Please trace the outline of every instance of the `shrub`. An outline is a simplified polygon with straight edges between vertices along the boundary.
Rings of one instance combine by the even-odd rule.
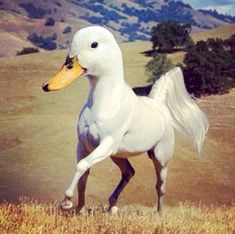
[[[70,26],[67,26],[65,29],[64,27],[63,34],[71,33],[72,32],[72,28]]]
[[[44,17],[45,15],[46,13],[47,15],[47,10],[43,9],[39,7],[35,7],[34,4],[30,3],[22,3],[18,5],[23,8],[23,9],[27,11],[29,17],[31,18],[35,18],[40,19]]]
[[[145,67],[147,73],[149,77],[148,80],[148,82],[153,82],[153,83],[160,78],[160,76],[169,71],[173,66],[172,62],[168,59],[167,58],[166,54],[161,54],[155,53],[153,59],[148,62]]]
[[[33,33],[29,35],[27,39],[31,41],[32,43],[38,47],[48,50],[53,50],[57,48],[57,46],[55,42],[54,43],[55,38],[54,34],[50,37],[46,37],[44,38],[43,36],[39,36],[35,33]]]
[[[39,51],[39,49],[38,48],[30,47],[25,47],[20,51],[18,51],[16,55],[22,55],[34,53],[38,53]]]
[[[59,2],[54,2],[58,7],[62,7],[62,4]]]
[[[54,19],[50,17],[51,18],[47,18],[45,24],[45,26],[54,26],[55,24],[55,20]]]

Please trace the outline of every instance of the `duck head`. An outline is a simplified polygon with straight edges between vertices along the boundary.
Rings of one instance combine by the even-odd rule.
[[[71,43],[68,55],[64,64],[59,72],[42,86],[44,91],[48,91],[59,90],[64,88],[71,84],[76,78],[82,75],[88,76],[91,79],[99,79],[102,77],[112,77],[113,74],[122,73],[122,55],[119,47],[112,34],[106,29],[102,27],[98,26],[92,26],[81,29],[74,36]]]

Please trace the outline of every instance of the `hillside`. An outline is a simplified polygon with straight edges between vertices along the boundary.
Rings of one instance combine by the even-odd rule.
[[[224,26],[208,30],[204,32],[200,32],[196,34],[193,35],[193,37],[194,41],[205,40],[207,40],[209,38],[219,38],[224,39],[228,38],[233,34],[235,33],[235,23]]]
[[[31,46],[39,47],[41,50],[57,48],[58,49],[67,47],[74,32],[83,27],[93,24],[98,24],[107,27],[115,36],[119,42],[141,40],[146,40],[150,38],[151,27],[158,23],[170,19],[175,20],[181,23],[187,23],[191,24],[193,28],[193,32],[197,32],[205,29],[217,27],[235,22],[235,18],[230,16],[222,15],[217,15],[213,12],[207,11],[194,10],[190,5],[178,1],[164,0],[153,1],[147,0],[143,1],[131,0],[114,1],[106,0],[99,1],[89,0],[85,1],[73,0],[55,0],[51,1],[47,0],[40,1],[30,0],[26,1],[22,0],[6,0],[0,2],[0,35],[4,35],[0,39],[0,43],[5,45],[0,51],[1,57],[14,55],[24,47]],[[27,38],[34,33],[39,36],[48,41],[41,46],[34,40]],[[50,25],[45,25],[48,18],[53,19],[55,22]],[[50,38],[56,33],[56,38],[52,39]],[[48,43],[53,45],[51,48]],[[8,42],[5,38],[9,38]]]
[[[76,136],[75,128],[78,114],[87,96],[88,88],[88,83],[86,79],[81,77],[68,88],[60,92],[44,93],[41,89],[41,84],[58,71],[65,58],[67,50],[58,51],[1,59],[0,68],[1,75],[0,80],[0,162],[0,201],[4,200],[16,202],[21,195],[44,202],[49,202],[62,199],[64,191],[73,174],[75,162]],[[212,96],[206,97],[199,101],[199,105],[209,115],[210,127],[203,152],[201,156],[197,155],[190,144],[181,137],[177,136],[176,148],[174,157],[170,164],[165,203],[169,205],[174,205],[180,202],[189,201],[196,204],[200,203],[207,204],[231,204],[235,196],[235,166],[234,147],[235,141],[234,114],[235,89],[228,94],[221,96]],[[136,171],[136,175],[121,196],[119,204],[129,204],[138,203],[153,206],[156,201],[155,183],[156,179],[152,163],[145,154],[130,159]],[[87,188],[87,204],[106,204],[109,195],[119,179],[120,173],[116,166],[108,159],[92,168]],[[150,58],[144,56],[142,52],[150,49],[151,45],[148,43],[139,42],[120,44],[123,53],[126,79],[131,86],[137,86],[144,85],[146,80],[144,69],[145,64]]]

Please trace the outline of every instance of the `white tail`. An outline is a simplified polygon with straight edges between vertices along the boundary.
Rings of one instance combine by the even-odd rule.
[[[192,141],[194,145],[197,149],[199,153],[200,152],[205,136],[209,126],[207,117],[199,108],[195,102],[188,93],[185,87],[183,75],[181,70],[178,66],[164,75],[160,77],[160,79],[155,82],[149,96],[162,102],[166,104],[170,111],[173,120],[173,124],[177,131]]]

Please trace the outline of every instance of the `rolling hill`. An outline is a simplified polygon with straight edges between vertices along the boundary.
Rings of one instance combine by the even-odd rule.
[[[67,47],[74,32],[83,27],[93,24],[98,24],[107,27],[115,36],[119,42],[141,40],[146,40],[150,38],[151,28],[158,23],[169,19],[177,21],[181,23],[187,23],[191,24],[193,28],[193,32],[216,27],[235,22],[235,18],[231,16],[221,15],[211,11],[206,11],[194,10],[191,6],[180,1],[164,0],[153,1],[147,0],[143,1],[133,0],[126,0],[118,1],[102,0],[98,1],[90,0],[83,1],[75,0],[55,0],[51,1],[47,0],[40,1],[30,0],[26,1],[22,0],[6,0],[0,2],[0,43],[4,45],[0,51],[1,57],[14,55],[24,47],[32,46],[40,48],[41,50],[58,48],[59,49]],[[45,42],[40,44],[36,40],[32,40],[32,34],[35,34]],[[54,23],[47,25],[47,19],[54,20]],[[5,38],[9,38],[8,42]]]
[[[17,202],[20,196],[24,196],[44,202],[49,202],[62,199],[64,191],[74,171],[76,142],[76,123],[79,112],[87,96],[88,84],[86,78],[81,77],[68,88],[60,92],[44,93],[41,89],[41,84],[58,71],[66,56],[67,50],[57,51],[0,59],[0,141],[0,201],[6,200],[12,202]],[[234,113],[235,89],[228,94],[221,96],[210,96],[202,98],[199,102],[200,107],[209,115],[210,127],[202,155],[198,156],[194,151],[192,146],[181,137],[177,136],[176,148],[174,157],[170,164],[165,200],[166,205],[175,205],[181,202],[189,201],[196,204],[232,204],[235,196],[235,158],[234,146],[235,142]],[[145,154],[130,159],[137,173],[119,199],[119,204],[133,204],[138,203],[151,206],[155,205],[156,199],[155,185],[156,181],[154,170],[152,163]],[[108,159],[92,168],[87,187],[87,204],[105,204],[109,195],[119,180],[120,174],[119,169]],[[144,56],[142,52],[151,49],[151,44],[144,42],[120,44],[124,56],[125,76],[128,83],[132,86],[144,85],[146,80],[144,66],[150,58]],[[227,35],[234,32],[225,28],[219,31],[226,31]],[[212,33],[205,32],[205,38]],[[199,38],[204,38],[202,33]]]

